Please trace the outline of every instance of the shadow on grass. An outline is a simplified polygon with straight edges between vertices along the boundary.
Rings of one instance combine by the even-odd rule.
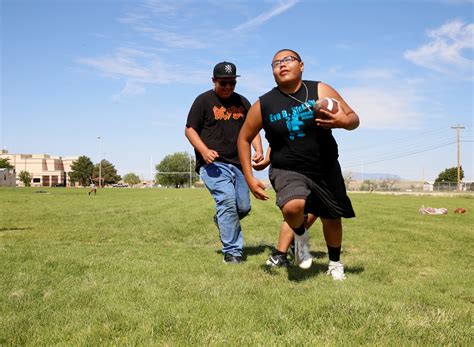
[[[293,266],[286,269],[288,276],[289,281],[297,282],[301,282],[306,280],[310,278],[322,275],[326,275],[327,268],[327,264],[313,263],[310,269],[304,270],[297,266]],[[363,273],[365,267],[357,266],[353,267],[351,266],[345,266],[344,269],[346,275]],[[272,267],[265,265],[261,265],[262,270],[269,275],[273,276],[284,269],[278,268]],[[311,253],[314,254],[314,252]]]
[[[22,231],[32,229],[31,227],[0,227],[0,232],[7,232],[18,231]]]
[[[247,260],[248,256],[253,256],[266,252],[267,249],[273,251],[273,247],[269,245],[261,244],[263,245],[258,245],[244,246],[243,249],[243,261]],[[222,250],[216,250],[216,253],[222,255]]]
[[[244,246],[243,251],[245,258],[248,256],[252,256],[260,254],[266,252],[267,249],[273,251],[273,247],[269,245],[263,244],[260,245]]]
[[[318,251],[310,251],[310,253],[313,257],[314,258],[321,259],[327,257],[327,253],[326,252]]]

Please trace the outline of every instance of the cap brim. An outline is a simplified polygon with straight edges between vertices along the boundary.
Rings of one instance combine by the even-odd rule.
[[[231,78],[240,77],[240,75],[214,75],[214,77],[219,78]]]

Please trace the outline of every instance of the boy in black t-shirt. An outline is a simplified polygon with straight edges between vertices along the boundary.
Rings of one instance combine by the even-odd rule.
[[[295,249],[295,261],[302,268],[306,269],[311,266],[312,260],[309,250],[309,239],[307,228],[319,216],[323,225],[323,230],[328,250],[329,264],[327,273],[335,280],[343,280],[345,277],[343,265],[340,261],[342,234],[342,226],[341,217],[350,218],[355,216],[350,200],[347,196],[338,159],[337,145],[330,129],[337,128],[352,130],[359,126],[359,118],[337,91],[325,83],[303,80],[304,63],[297,52],[285,48],[275,54],[271,64],[275,81],[277,86],[261,97],[251,108],[238,139],[239,156],[247,183],[255,197],[262,200],[268,200],[264,184],[253,177],[250,160],[250,140],[263,128],[271,148],[270,161],[272,166],[269,173],[271,183],[276,192],[277,203],[287,224],[294,231]],[[323,110],[315,112],[314,107],[318,99],[327,97],[335,99],[339,106],[338,112],[333,113]],[[275,256],[285,256],[292,238],[285,238],[286,244],[279,244]],[[283,223],[281,233],[288,229]]]
[[[214,67],[213,78],[214,88],[199,95],[195,100],[189,112],[186,125],[185,134],[195,150],[196,160],[196,171],[201,177],[216,202],[216,213],[213,220],[219,231],[225,263],[241,263],[243,259],[243,237],[240,222],[251,210],[248,186],[242,173],[237,148],[237,138],[251,104],[248,100],[234,91],[237,82],[236,67],[232,62],[221,62]],[[256,135],[252,141],[255,151],[253,162],[259,162],[264,158],[260,136]]]

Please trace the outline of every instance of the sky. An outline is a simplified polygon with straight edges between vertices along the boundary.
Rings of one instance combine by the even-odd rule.
[[[360,117],[360,127],[352,131],[336,129],[333,133],[339,145],[340,161],[343,171],[355,173],[384,173],[410,180],[435,180],[440,172],[458,164],[457,129],[451,127],[459,125],[461,163],[467,180],[474,180],[473,150],[474,88],[474,1],[427,1],[287,0],[281,1],[259,0],[225,1],[216,0],[0,0],[0,73],[0,147],[12,154],[29,153],[57,156],[88,156],[96,164],[102,157],[114,164],[121,176],[131,172],[149,180],[155,172],[154,167],[167,155],[177,152],[194,152],[184,135],[187,114],[196,96],[212,88],[212,69],[221,60],[236,63],[239,76],[236,91],[248,98],[251,103],[275,86],[270,63],[275,52],[284,47],[298,51],[305,64],[303,79],[323,81],[336,89]]]

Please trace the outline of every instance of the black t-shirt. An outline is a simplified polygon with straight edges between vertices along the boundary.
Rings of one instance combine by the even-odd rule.
[[[217,152],[220,156],[216,160],[232,164],[241,168],[238,156],[237,143],[238,136],[250,106],[249,102],[246,98],[235,92],[227,99],[221,99],[213,89],[203,93],[196,98],[189,112],[187,120],[186,127],[192,127],[199,134],[202,141],[206,144],[208,148]],[[196,171],[199,172],[199,168],[206,163],[199,152],[195,150],[196,160]]]
[[[260,97],[260,103],[263,126],[266,138],[271,148],[271,165],[276,168],[295,171],[303,174],[313,179],[323,175],[328,163],[333,163],[338,157],[338,148],[331,131],[316,125],[313,107],[318,97],[317,87],[319,82],[313,81],[303,81],[301,88],[295,93],[291,95],[302,102],[299,102],[282,92],[276,87],[264,95]],[[305,83],[308,91],[306,95]],[[307,103],[303,104],[306,100],[307,94]]]

